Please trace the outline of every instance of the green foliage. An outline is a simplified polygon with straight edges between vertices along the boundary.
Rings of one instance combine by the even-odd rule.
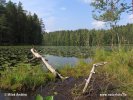
[[[15,64],[22,63],[26,63],[24,64],[30,63],[28,62],[32,57],[32,53],[31,55],[30,49],[33,47],[29,46],[1,46],[0,49],[1,53],[0,51],[0,66],[3,66],[4,68],[9,67],[14,67],[17,65]],[[60,46],[56,47],[58,46],[48,46],[42,47],[44,46],[40,47],[42,46],[36,46],[37,50],[42,52],[39,52],[44,55],[48,55],[46,54],[58,56],[69,57],[86,58],[88,58],[91,54],[92,56],[92,49],[89,47],[74,47]],[[40,61],[31,61],[33,62],[29,62],[34,66],[35,65],[41,64],[40,63]]]
[[[103,49],[105,48],[97,48],[95,49],[95,53],[93,57],[93,58],[96,62],[101,61],[106,61],[106,57],[110,55],[111,52],[107,52]]]
[[[0,45],[10,45],[27,44],[41,44],[42,42],[42,28],[43,24],[42,20],[40,20],[36,14],[30,15],[32,14],[28,13],[23,9],[22,4],[20,1],[16,6],[16,4],[10,1],[8,3],[4,4],[4,0],[2,0],[0,3],[1,3],[2,1],[2,5],[0,4]]]
[[[89,65],[86,63],[82,61],[79,61],[76,65],[72,67],[68,65],[67,65],[59,70],[62,75],[67,76],[71,76],[77,78],[82,77],[88,75],[89,71],[90,71],[91,67],[92,64],[90,63]],[[87,69],[87,70],[86,71],[86,69]]]
[[[40,94],[37,94],[36,98],[35,96],[35,100],[50,100],[54,100],[54,97],[52,96],[48,96],[44,97],[44,99],[43,98]]]
[[[2,89],[6,89],[14,91],[14,90],[21,91],[24,89],[27,90],[35,90],[36,87],[46,83],[47,81],[51,81],[53,78],[53,76],[52,75],[48,73],[44,73],[44,72],[41,68],[40,66],[34,66],[32,67],[31,65],[23,64],[19,64],[15,66],[18,66],[13,68],[12,69],[8,67],[7,69],[6,67],[6,70],[1,72],[1,81],[0,86]]]
[[[132,96],[133,92],[132,89],[133,91],[133,67],[132,69],[131,64],[133,61],[131,61],[133,55],[131,54],[133,54],[132,50],[127,50],[123,48],[114,50],[111,52],[103,50],[97,50],[96,53],[95,57],[94,57],[96,62],[99,62],[103,60],[103,61],[107,61],[109,63],[103,67],[98,69],[97,73],[106,73],[107,78],[111,83],[115,84],[117,88],[119,91],[119,92],[123,92],[127,94],[128,96]]]
[[[120,21],[120,17],[123,12],[125,12],[130,9],[129,3],[128,5],[125,1],[115,0],[96,0],[92,2],[91,5],[92,6],[94,7],[93,13],[93,17],[94,19],[102,21],[111,23],[112,25],[115,24],[119,19]]]
[[[45,100],[54,100],[54,97],[52,96],[48,96],[43,99]]]
[[[111,42],[112,41],[111,45],[113,46],[115,42],[115,39],[117,39],[117,44],[120,45],[121,43],[119,39],[120,38],[119,34],[122,34],[118,32],[117,28],[115,28],[117,24],[117,23],[120,19],[122,13],[124,13],[129,12],[131,7],[130,4],[126,3],[125,1],[117,0],[95,0],[91,3],[91,7],[92,6],[94,7],[93,14],[92,14],[94,19],[100,21],[106,22],[106,25],[109,25],[110,28],[113,28],[113,30],[111,30],[111,40],[112,38]],[[114,36],[115,35],[117,36]]]
[[[73,67],[69,65],[67,65],[63,68],[59,69],[59,71],[62,75],[67,76],[71,76],[77,78],[88,76],[92,67],[93,64],[99,62],[107,61],[109,63],[104,66],[96,68],[96,74],[100,76],[98,77],[103,77],[100,75],[105,74],[106,74],[104,80],[105,78],[106,82],[110,82],[113,84],[115,84],[115,88],[117,89],[119,93],[122,92],[126,93],[128,96],[132,96],[133,92],[133,66],[132,68],[133,62],[133,49],[129,49],[123,48],[122,47],[118,49],[114,48],[111,50],[107,50],[103,48],[96,48],[92,50],[95,50],[93,58],[93,61],[89,64],[80,61]],[[36,88],[37,87],[50,81],[52,81],[54,80],[54,76],[50,73],[44,72],[41,67],[40,65],[36,65],[28,64],[22,62],[17,64],[13,67],[5,67],[7,68],[3,71],[0,71],[1,77],[0,84],[0,88],[15,91],[21,91],[26,89],[31,90],[35,90]]]
[[[37,94],[37,97],[36,95],[35,100],[43,100],[43,97],[41,95]]]
[[[67,66],[60,70],[61,73],[66,76],[72,76],[76,78],[78,78],[82,76],[88,76],[92,67],[93,64],[99,62],[97,63],[105,61],[108,62],[105,66],[99,67],[95,69],[96,73],[96,75],[99,75],[99,77],[103,77],[105,81],[111,84],[115,84],[113,85],[115,86],[113,91],[117,93],[121,93],[121,92],[125,93],[129,96],[133,96],[133,66],[132,68],[133,60],[132,61],[133,53],[133,49],[127,49],[123,48],[115,49],[108,51],[102,48],[96,48],[95,53],[93,57],[93,63],[92,61],[89,65],[81,62],[82,63],[78,63],[74,68],[72,67]],[[104,91],[104,93],[108,93],[107,90],[107,89],[106,89],[102,91]],[[105,86],[102,88],[106,88]],[[106,76],[101,76],[104,75]]]
[[[132,30],[133,32],[133,24],[126,24],[128,25],[116,26],[112,29],[108,30],[93,30],[95,29],[91,30],[83,29],[72,31],[67,31],[69,30],[63,31],[58,31],[47,33],[44,34],[44,43],[43,43],[44,45],[53,46],[100,46],[111,45],[112,43],[112,35],[113,37],[113,44],[117,45],[120,44],[133,44],[133,38],[132,40],[133,35]]]
[[[72,76],[76,78],[78,78],[82,76],[88,76],[92,67],[93,64],[99,62],[97,63],[105,61],[108,62],[105,66],[99,67],[95,70],[97,75],[99,75],[99,77],[102,77],[102,74],[105,74],[104,78],[106,82],[108,82],[115,85],[115,90],[113,91],[117,91],[119,93],[124,92],[122,93],[126,93],[129,96],[133,96],[132,93],[133,95],[133,69],[132,65],[133,61],[132,62],[133,53],[133,49],[127,49],[123,48],[115,49],[113,48],[112,50],[108,51],[102,48],[96,48],[93,58],[93,63],[92,61],[89,65],[81,62],[82,63],[77,64],[75,67],[67,66],[61,69],[60,70],[61,73],[66,76]],[[104,93],[108,92],[107,91],[105,88]]]

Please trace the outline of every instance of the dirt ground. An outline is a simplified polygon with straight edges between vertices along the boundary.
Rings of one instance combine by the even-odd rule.
[[[29,93],[27,97],[6,97],[2,96],[1,95],[0,100],[35,100],[36,95],[39,94],[44,97],[49,96],[54,96],[54,100],[133,100],[133,99],[130,99],[126,96],[103,96],[103,94],[112,94],[119,93],[121,92],[117,91],[117,86],[116,86],[110,82],[110,81],[106,79],[106,76],[102,75],[102,78],[101,75],[93,75],[93,76],[90,83],[89,84],[88,88],[85,93],[82,93],[85,83],[85,79],[88,77],[80,77],[76,79],[77,78],[70,77],[67,79],[63,81],[59,80],[57,80],[54,82],[50,82],[48,83],[44,86],[40,86],[37,90],[30,94]]]
[[[91,81],[88,87],[88,91],[87,89],[85,93],[82,93],[83,88],[84,88],[85,83],[85,79],[88,77],[81,77],[77,79],[76,79],[72,77],[69,78],[63,81],[59,80],[58,80],[55,82],[51,82],[44,86],[39,88],[36,92],[38,94],[42,95],[43,97],[50,96],[54,96],[54,100],[127,100],[129,99],[125,96],[103,96],[103,92],[106,91],[106,94],[114,94],[118,92],[116,89],[116,86],[112,84],[105,79],[105,77],[94,76]]]

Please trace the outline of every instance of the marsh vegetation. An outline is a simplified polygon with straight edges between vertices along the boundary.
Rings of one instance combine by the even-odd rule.
[[[6,3],[6,0],[0,0],[0,91],[4,92],[9,92],[13,93],[20,92],[25,92],[34,96],[38,94],[43,96],[47,96],[51,95],[58,100],[65,100],[68,96],[70,100],[87,100],[89,99],[96,100],[100,98],[100,94],[114,94],[116,93],[125,94],[128,96],[121,97],[117,100],[126,99],[130,99],[132,100],[133,96],[133,33],[133,24],[121,25],[117,24],[120,19],[122,14],[128,12],[133,11],[130,9],[132,6],[124,1],[116,0],[97,0],[89,4],[95,9],[92,12],[93,18],[98,21],[106,22],[108,29],[102,30],[104,29],[97,30],[93,29],[89,30],[88,29],[68,30],[56,31],[48,33],[44,31],[45,27],[42,20],[35,13],[33,14],[23,9],[22,3],[20,2],[17,4],[10,1]],[[34,60],[30,60],[33,56],[29,49],[36,48],[42,58],[45,57],[51,65],[55,68],[64,76],[69,76],[69,78],[63,81],[59,80],[52,75],[49,71],[45,69],[43,63],[38,59]],[[82,93],[83,88],[85,83],[85,78],[87,78],[91,70],[93,63],[108,62],[108,64],[102,67],[98,67],[94,75],[91,80],[88,88],[86,92]],[[115,98],[109,97],[105,97],[105,99],[113,99]],[[30,45],[28,46],[21,46],[23,45]],[[7,99],[12,100],[10,97]],[[35,46],[37,45],[43,45],[41,46]],[[29,99],[27,96],[27,100],[31,100]],[[1,98],[1,93],[0,94],[0,100]],[[18,100],[14,97],[12,98]]]
[[[81,80],[88,76],[92,67],[92,64],[99,62],[107,61],[109,63],[103,67],[99,68],[96,69],[96,77],[95,75],[92,79],[95,83],[100,82],[99,86],[101,86],[96,89],[100,89],[100,93],[108,93],[106,92],[115,93],[125,93],[129,96],[133,96],[133,86],[133,79],[133,56],[133,52],[132,47],[128,48],[121,47],[120,49],[116,48],[112,49],[99,47],[91,49],[87,49],[86,47],[81,48],[87,50],[88,52],[91,51],[91,55],[87,56],[92,58],[91,62],[88,63],[84,61],[79,60],[76,64],[72,66],[68,64],[58,68],[59,71],[62,75],[71,77]],[[5,53],[11,56],[7,57],[8,59],[13,56],[14,57],[16,51],[16,53],[17,59],[13,58],[12,59],[16,59],[15,64],[11,64],[13,63],[11,59],[8,61],[11,61],[10,62],[6,64],[7,60],[3,60],[3,63],[1,63],[3,69],[0,71],[1,76],[1,80],[0,83],[1,89],[13,91],[13,92],[20,91],[27,92],[34,91],[39,87],[42,85],[44,86],[48,84],[50,82],[55,82],[56,80],[53,75],[46,70],[44,68],[42,71],[42,65],[40,61],[27,62],[30,57],[32,57],[31,52],[30,54],[29,49],[31,47],[25,47],[25,49],[24,50],[20,49],[22,47],[16,47],[19,49],[13,49],[13,46],[10,50],[10,47],[6,47],[6,50],[3,49]],[[81,95],[81,91],[83,87],[84,81],[83,81],[79,83],[74,83],[77,86],[69,88],[71,92],[74,88],[74,94],[72,94],[72,97],[75,97],[77,95]],[[74,56],[74,54],[70,55],[70,47],[69,48],[69,53],[63,53],[66,49],[66,46],[64,50],[63,48],[64,47],[58,47],[63,50],[62,52],[63,54],[68,54],[65,56]],[[48,51],[52,48],[52,49],[56,47],[47,47]],[[42,50],[45,48],[41,46],[38,50],[40,49]],[[60,56],[62,55],[58,51],[59,55],[57,53],[56,55]],[[112,88],[111,90],[107,90],[110,88],[107,86],[111,86]],[[91,88],[86,91],[91,91],[92,86],[88,88]],[[57,52],[57,47],[56,50],[50,50],[55,52]],[[9,53],[8,48],[11,52],[12,51],[10,55]],[[25,55],[29,53],[29,57]],[[75,57],[80,57],[78,56],[80,55],[75,55]],[[48,94],[52,92],[50,91],[49,91],[47,95],[50,95]],[[21,52],[23,56],[20,56]],[[43,51],[40,51],[42,53],[43,55]],[[79,56],[82,58],[83,58],[83,56]],[[71,47],[71,48],[75,48],[76,47]],[[13,50],[15,51],[13,53],[12,49]],[[46,52],[46,48],[44,51]],[[49,88],[52,88],[53,84],[52,86]],[[81,55],[83,52],[81,53],[80,51]],[[107,87],[104,86],[106,85]],[[19,52],[19,56],[18,55]]]

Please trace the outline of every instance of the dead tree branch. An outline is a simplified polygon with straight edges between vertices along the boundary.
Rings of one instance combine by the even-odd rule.
[[[58,77],[63,80],[69,77],[64,77],[51,66],[43,56],[42,58],[42,54],[41,56],[33,47],[31,50],[31,51],[35,58],[41,59],[42,61],[45,65],[48,70],[52,73],[54,73],[52,74],[56,77]]]
[[[84,94],[87,88],[89,83],[92,76],[93,73],[94,75],[95,71],[94,72],[95,68],[95,67],[102,66],[106,64],[108,62],[101,62],[103,63],[99,63],[93,64],[93,66],[90,72],[90,74],[88,78],[89,79],[85,79],[86,83],[83,89],[83,92]]]

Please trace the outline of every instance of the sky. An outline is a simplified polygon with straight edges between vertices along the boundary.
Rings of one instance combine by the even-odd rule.
[[[97,21],[92,18],[92,12],[93,8],[90,6],[90,2],[93,0],[11,0],[12,2],[17,3],[20,1],[23,5],[24,10],[30,11],[32,14],[35,13],[40,17],[38,18],[42,18],[45,25],[46,31],[48,32],[60,30],[69,30],[86,29],[98,29],[105,28],[105,23],[100,21]],[[120,25],[124,25],[128,23],[132,23],[133,21],[133,15],[123,14],[119,23]],[[131,2],[131,0],[126,0],[127,2]],[[7,0],[8,3],[9,0]]]

